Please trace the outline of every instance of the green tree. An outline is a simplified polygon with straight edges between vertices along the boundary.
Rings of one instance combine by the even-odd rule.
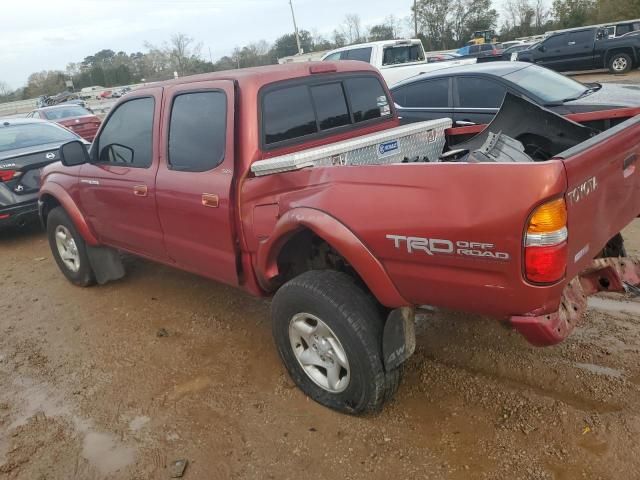
[[[271,57],[277,59],[288,56],[297,54],[298,50],[296,41],[295,34],[291,33],[292,34],[286,34],[278,38],[271,49],[270,53]],[[299,34],[301,46],[304,52],[310,52],[314,50],[313,38],[310,32],[300,29]]]
[[[553,13],[556,20],[556,27],[560,29],[565,28],[570,28],[583,26],[593,22],[597,15],[596,10],[597,5],[595,0],[554,0],[553,5]]]
[[[602,23],[640,18],[640,0],[598,0],[595,10],[596,15],[595,19],[598,23]]]

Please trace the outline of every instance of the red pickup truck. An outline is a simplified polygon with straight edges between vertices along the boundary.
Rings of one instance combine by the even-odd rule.
[[[640,145],[640,117],[627,118],[636,112],[601,112],[585,120],[612,128],[598,132],[515,97],[506,99],[503,111],[484,131],[469,139],[469,129],[451,129],[450,119],[401,126],[388,90],[378,72],[363,62],[344,61],[274,66],[193,76],[137,90],[120,100],[103,123],[89,152],[79,141],[61,147],[61,161],[43,170],[39,206],[54,257],[66,278],[83,287],[122,278],[121,250],[248,290],[253,295],[272,296],[273,336],[284,364],[300,389],[320,403],[343,412],[362,413],[377,410],[398,388],[402,364],[415,350],[414,315],[418,306],[431,305],[496,316],[508,321],[536,346],[558,343],[570,333],[585,307],[586,296],[600,290],[624,290],[640,283],[638,263],[625,257],[620,231],[640,213],[640,172],[636,171]]]

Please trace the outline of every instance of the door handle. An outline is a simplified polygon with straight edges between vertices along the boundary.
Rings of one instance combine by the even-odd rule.
[[[205,207],[214,208],[218,208],[219,204],[219,199],[218,195],[205,193],[203,194],[202,195],[202,205]]]
[[[148,189],[146,185],[137,185],[133,187],[133,189],[134,195],[142,197],[146,197],[148,193]]]
[[[458,126],[469,126],[478,125],[474,122],[462,120],[461,121],[457,121],[454,123]]]
[[[570,42],[568,42],[568,46],[572,46],[576,45],[576,42],[574,41]]]

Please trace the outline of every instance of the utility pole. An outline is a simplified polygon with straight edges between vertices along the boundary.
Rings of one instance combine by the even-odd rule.
[[[299,34],[296,21],[295,16],[292,0],[289,0],[292,16],[295,33],[296,41],[298,50],[298,54],[302,54],[304,53],[301,46],[300,41]]]
[[[418,28],[417,9],[417,0],[414,0],[414,21],[415,33],[415,37],[413,38],[418,38]]]

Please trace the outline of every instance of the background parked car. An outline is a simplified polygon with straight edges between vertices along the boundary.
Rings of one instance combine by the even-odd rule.
[[[0,228],[16,225],[22,225],[37,218],[38,211],[37,202],[38,193],[40,186],[40,169],[46,165],[59,160],[59,147],[63,144],[73,140],[80,140],[88,145],[89,144],[70,131],[54,123],[32,118],[27,119],[5,118],[0,118]]]
[[[505,49],[503,51],[501,56],[502,60],[511,61],[517,61],[517,52],[518,52],[532,48],[533,44],[527,43],[517,43],[519,44],[512,45]]]
[[[471,57],[481,59],[499,59],[502,54],[502,50],[500,50],[496,44],[483,44],[479,45],[471,45],[465,46],[457,50],[456,52],[459,56],[468,58]]]
[[[454,60],[460,57],[458,54],[448,53],[438,53],[436,54],[427,54],[427,55],[426,59],[427,63],[433,63],[437,62]]]
[[[41,108],[33,111],[27,114],[27,118],[35,118],[47,120],[55,122],[73,131],[83,138],[92,142],[102,121],[90,111],[78,105],[70,104],[57,105],[57,106]]]
[[[640,65],[640,36],[625,36],[614,38],[608,38],[606,30],[598,27],[590,27],[557,32],[543,40],[533,48],[518,52],[518,60],[534,63],[559,71],[575,71],[608,68],[612,73],[624,73]]]
[[[421,75],[396,85],[391,91],[404,123],[450,117],[457,126],[489,123],[498,111],[507,92],[524,97],[559,114],[564,114],[629,107],[640,107],[640,87],[633,85],[601,84],[583,84],[563,75],[542,67],[519,62],[494,62],[486,64],[464,65]]]

